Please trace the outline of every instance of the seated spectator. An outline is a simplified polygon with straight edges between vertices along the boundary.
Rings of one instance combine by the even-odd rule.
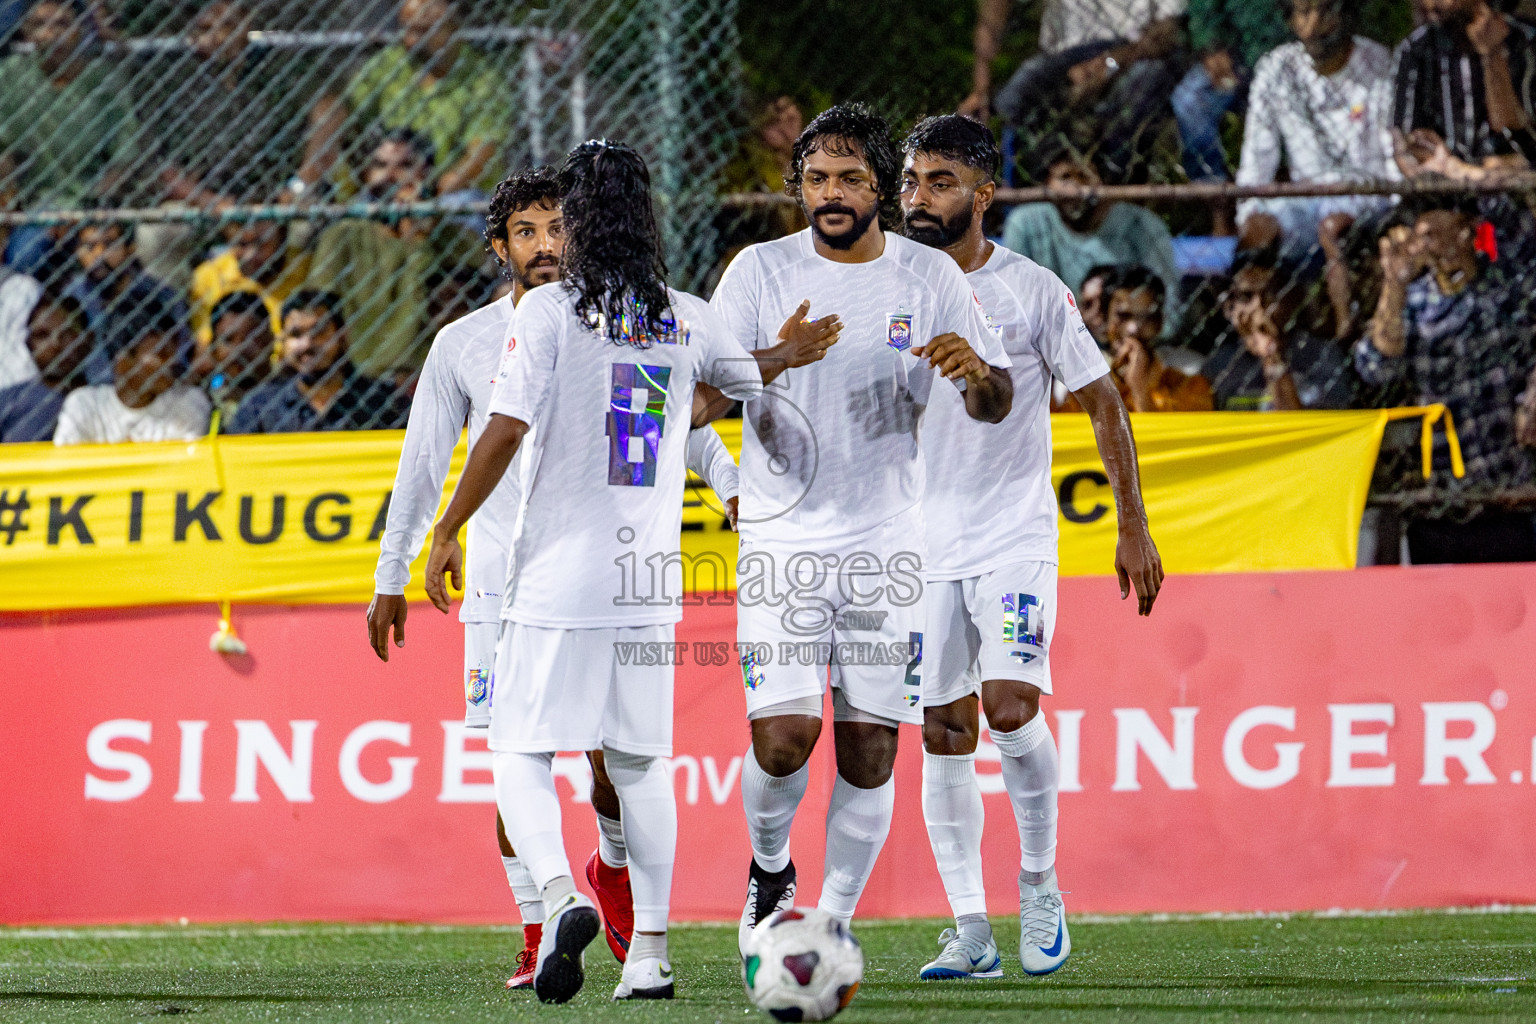
[[[0,267],[0,389],[37,377],[37,369],[28,350],[28,320],[38,301],[43,286],[35,278]]]
[[[341,298],[333,293],[305,289],[294,293],[284,304],[282,362],[287,374],[259,385],[247,395],[228,424],[230,434],[403,428],[410,405],[387,383],[360,374],[349,359],[348,328]]]
[[[403,34],[400,43],[384,48],[368,60],[347,85],[343,97],[329,96],[317,103],[311,115],[308,168],[329,167],[334,161],[335,144],[348,122],[410,130],[430,139],[443,163],[438,188],[445,200],[487,195],[504,169],[506,141],[514,121],[508,72],[469,45],[455,38],[463,20],[455,0],[403,0],[396,15]]]
[[[111,355],[136,336],[131,329],[138,311],[148,305],[163,306],[172,310],[177,319],[185,322],[184,306],[174,291],[144,271],[136,252],[134,223],[126,222],[85,223],[75,235],[75,263],[79,271],[65,291],[85,308],[97,348],[86,368],[92,383],[106,383],[115,379]]]
[[[1355,34],[1357,7],[1342,0],[1286,0],[1289,26],[1298,38],[1260,59],[1252,87],[1237,183],[1244,186],[1273,183],[1282,164],[1293,182],[1324,183],[1397,179],[1389,125],[1392,58],[1383,45]],[[1260,250],[1279,243],[1282,261],[1298,267],[1309,263],[1320,245],[1337,338],[1351,336],[1353,283],[1346,257],[1347,240],[1359,217],[1366,219],[1355,236],[1373,238],[1378,222],[1392,204],[1386,197],[1345,196],[1313,198],[1249,199],[1239,204],[1240,250]]]
[[[1202,374],[1211,384],[1216,409],[1226,411],[1256,411],[1349,408],[1355,403],[1359,385],[1347,349],[1336,341],[1318,338],[1298,329],[1295,322],[1303,290],[1300,286],[1285,287],[1272,249],[1265,253],[1239,254],[1222,309],[1237,338],[1219,345],[1206,362]]]
[[[1532,324],[1525,268],[1491,263],[1476,248],[1476,202],[1463,197],[1439,197],[1415,202],[1410,225],[1393,226],[1381,239],[1382,293],[1367,335],[1354,346],[1355,364],[1363,380],[1374,387],[1404,382],[1414,404],[1444,403],[1453,416],[1467,472],[1463,482],[1445,481],[1447,486],[1518,487],[1533,481],[1531,457],[1517,442],[1516,416],[1536,411],[1536,391],[1525,386],[1536,357],[1536,327]]]
[[[1397,59],[1392,121],[1397,130],[1398,162],[1405,174],[1437,173],[1463,176],[1456,172],[1499,173],[1536,165],[1536,134],[1531,131],[1536,105],[1536,27],[1498,12],[1485,0],[1421,0],[1425,22],[1401,45]]]
[[[58,445],[118,443],[128,441],[193,440],[206,434],[211,407],[208,397],[199,389],[178,382],[185,372],[184,357],[188,347],[184,320],[179,306],[163,303],[152,297],[130,312],[117,326],[111,349],[114,383],[85,386],[70,392],[63,403],[53,441]]]
[[[481,262],[475,242],[457,225],[432,219],[404,218],[397,221],[347,220],[334,224],[319,235],[305,287],[341,295],[352,340],[351,359],[361,373],[402,383],[419,370],[430,343],[428,281],[451,267]],[[430,142],[410,130],[392,130],[373,149],[362,179],[369,199],[381,202],[410,202],[429,197],[433,152]]]
[[[1179,277],[1174,259],[1171,236],[1163,221],[1149,210],[1134,204],[1093,199],[1075,199],[1017,205],[1006,217],[1003,233],[1004,245],[1054,272],[1075,292],[1082,286],[1090,270],[1100,265],[1142,265],[1150,268],[1160,277],[1167,295],[1176,295]],[[1094,164],[1065,152],[1049,161],[1046,184],[1051,187],[1073,186],[1090,187],[1102,183]],[[1171,326],[1177,323],[1177,309],[1171,309],[1165,318]]]
[[[1102,264],[1090,268],[1076,292],[1078,307],[1085,325],[1101,349],[1107,349],[1106,321],[1107,311],[1107,298],[1106,289],[1119,270],[1115,265]]]
[[[1040,54],[1025,60],[992,102],[999,113],[1027,135],[1026,146],[1037,146],[1060,137],[1080,148],[1096,147],[1103,157],[1106,178],[1116,183],[1145,180],[1150,146],[1170,114],[1169,97],[1181,74],[1176,58],[1180,43],[1178,16],[1184,12],[1185,0],[1048,0],[1041,18]],[[985,117],[991,65],[1006,29],[1008,0],[980,0],[973,75],[975,89],[960,108],[962,113]]]
[[[1110,348],[1111,375],[1130,412],[1209,411],[1213,408],[1209,382],[1199,374],[1187,375],[1164,364],[1153,347],[1163,330],[1165,289],[1162,280],[1147,267],[1133,266],[1122,269],[1106,287],[1109,292],[1106,332]],[[1071,395],[1056,411],[1081,412],[1081,407]]]
[[[309,253],[289,248],[289,230],[285,221],[253,221],[240,226],[228,249],[198,265],[192,273],[190,318],[195,337],[200,345],[206,345],[212,336],[211,314],[216,305],[228,295],[242,292],[256,295],[268,311],[273,335],[281,331],[281,304],[306,279],[310,266]]]
[[[138,125],[127,98],[132,91],[114,66],[94,57],[94,23],[83,0],[35,0],[23,18],[20,38],[34,47],[33,52],[9,55],[0,61],[0,152],[27,155],[17,166],[20,207],[28,209],[75,209],[122,172],[137,153]],[[43,266],[63,232],[31,225],[11,233],[6,263],[29,274]]]
[[[233,292],[220,300],[213,312],[210,343],[200,350],[193,367],[193,377],[204,383],[222,422],[228,422],[248,393],[275,373],[274,362],[276,335],[271,328],[268,313],[261,297],[248,292]]]
[[[0,389],[0,442],[44,442],[52,440],[66,394],[85,383],[83,368],[92,343],[85,313],[77,301],[61,294],[45,292],[39,296],[27,322],[27,354],[37,374],[22,382]]]

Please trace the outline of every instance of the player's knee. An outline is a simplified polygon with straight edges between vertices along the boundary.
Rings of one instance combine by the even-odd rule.
[[[1040,689],[1034,685],[1013,680],[989,680],[983,686],[983,703],[990,729],[995,732],[1012,732],[1022,727],[1035,717],[1039,711]]]
[[[978,744],[979,726],[975,696],[968,696],[944,706],[925,708],[924,713],[923,735],[924,749],[931,754],[949,756],[973,754]]]
[[[589,751],[587,757],[593,772],[591,800],[595,811],[605,817],[618,819],[621,815],[621,807],[617,792],[607,770],[607,763],[601,750]]]
[[[753,752],[759,765],[766,774],[775,777],[783,777],[793,774],[806,764],[813,750],[821,728],[821,719],[799,715],[786,715],[752,720],[751,725]]]
[[[835,724],[836,756],[838,774],[849,783],[859,788],[872,789],[884,785],[891,777],[897,750],[897,728],[865,722],[840,722]]]

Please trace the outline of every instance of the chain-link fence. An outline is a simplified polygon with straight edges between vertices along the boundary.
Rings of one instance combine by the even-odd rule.
[[[0,290],[0,437],[110,439],[202,433],[212,406],[228,430],[255,389],[282,394],[285,429],[398,426],[433,332],[506,288],[477,238],[488,189],[509,170],[556,160],[573,141],[600,134],[635,144],[649,159],[674,282],[705,293],[740,248],[803,228],[804,212],[782,195],[793,140],[814,113],[844,99],[871,102],[902,132],[922,115],[959,110],[990,121],[1002,142],[1002,189],[985,225],[991,236],[1053,269],[1074,289],[1132,407],[1252,410],[1447,402],[1461,431],[1467,476],[1455,479],[1443,445],[1428,486],[1410,458],[1385,458],[1375,488],[1382,508],[1459,522],[1528,501],[1533,480],[1523,440],[1536,438],[1528,280],[1536,245],[1531,167],[1536,161],[1536,33],[1507,2],[1384,0],[786,0],[555,0],[342,0],[322,8],[285,0],[0,0],[0,193],[6,276]],[[280,305],[296,292],[336,294],[348,337],[319,372],[285,341]],[[94,384],[89,425],[55,429],[66,392]],[[329,308],[291,328],[324,335]]]

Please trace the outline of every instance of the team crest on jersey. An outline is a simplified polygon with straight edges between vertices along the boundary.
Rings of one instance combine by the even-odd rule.
[[[493,690],[492,673],[479,668],[469,669],[466,678],[466,698],[469,703],[477,706],[486,702]]]
[[[912,345],[913,314],[903,309],[888,315],[887,338],[888,345],[899,352],[906,352]]]
[[[1005,594],[1001,595],[1002,609],[1002,639],[1004,643],[1044,648],[1045,629],[1043,607],[1035,596],[1027,594]],[[1034,658],[1033,654],[1017,659],[1025,663]],[[1026,652],[1014,652],[1021,655]]]

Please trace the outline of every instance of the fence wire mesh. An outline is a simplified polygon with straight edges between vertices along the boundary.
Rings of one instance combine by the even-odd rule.
[[[152,397],[156,414],[101,399],[95,431],[154,437],[153,421],[193,423],[217,406],[226,427],[254,388],[290,387],[300,374],[275,309],[298,288],[339,293],[350,340],[334,370],[363,380],[346,416],[298,415],[301,427],[388,427],[400,424],[434,330],[505,289],[477,239],[488,189],[510,170],[557,160],[573,142],[598,134],[635,144],[650,162],[673,280],[705,294],[740,248],[803,228],[804,212],[782,194],[793,140],[811,116],[837,101],[869,101],[902,132],[923,115],[959,110],[989,121],[1003,144],[1002,189],[985,225],[993,237],[1056,271],[1075,291],[1133,407],[1251,410],[1447,402],[1456,418],[1469,472],[1454,480],[1443,444],[1426,485],[1414,445],[1388,446],[1373,490],[1383,510],[1456,522],[1536,504],[1527,441],[1536,440],[1536,331],[1531,325],[1536,145],[1536,4],[1477,0],[786,0],[773,4],[727,0],[340,0],[321,6],[286,0],[0,0],[0,230],[7,230],[0,308],[0,437],[52,437],[63,394],[86,383]],[[1162,292],[1150,337],[1135,292]]]

